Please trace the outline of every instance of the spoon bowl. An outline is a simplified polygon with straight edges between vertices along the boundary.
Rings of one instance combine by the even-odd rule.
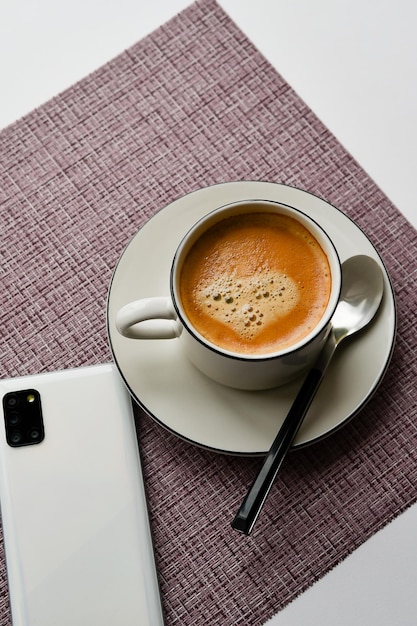
[[[339,343],[343,339],[363,329],[371,322],[379,308],[383,296],[384,286],[383,275],[379,265],[370,257],[362,255],[357,255],[344,262],[342,266],[342,288],[339,302],[331,321],[332,330]]]
[[[245,534],[250,534],[282,463],[298,431],[323,379],[324,375],[336,349],[341,342],[363,330],[374,318],[380,306],[384,291],[384,284],[382,271],[378,263],[370,257],[363,255],[357,255],[346,260],[342,265],[342,287],[340,299],[332,318],[326,343],[316,362],[306,377],[267,455],[261,468],[232,523],[234,529]]]

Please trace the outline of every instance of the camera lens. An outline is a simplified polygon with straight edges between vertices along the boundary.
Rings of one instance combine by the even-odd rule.
[[[7,405],[9,408],[13,408],[17,406],[18,402],[18,400],[16,396],[14,395],[9,395],[7,398]]]
[[[17,425],[20,421],[20,417],[19,413],[15,412],[11,412],[8,416],[8,421],[11,426],[13,426]]]
[[[19,444],[22,440],[22,434],[18,431],[12,431],[14,432],[10,433],[10,443],[15,445]]]
[[[38,440],[40,438],[41,434],[38,428],[32,428],[29,432],[28,434],[29,440],[34,441]]]

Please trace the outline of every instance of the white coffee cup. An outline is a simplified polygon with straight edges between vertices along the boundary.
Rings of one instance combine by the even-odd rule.
[[[199,370],[217,382],[236,388],[248,390],[258,390],[276,387],[293,380],[311,365],[323,346],[330,327],[330,321],[339,300],[341,287],[341,269],[339,257],[332,241],[320,225],[300,210],[277,202],[254,199],[232,203],[214,210],[198,221],[185,235],[178,247],[172,263],[170,277],[170,295],[141,299],[126,304],[116,313],[116,327],[124,337],[135,340],[179,340],[186,355]],[[202,334],[190,320],[184,309],[180,294],[180,281],[183,264],[191,248],[201,235],[215,224],[230,217],[250,213],[271,213],[293,218],[308,230],[324,252],[327,259],[331,275],[329,298],[323,314],[311,331],[290,346],[267,353],[245,353],[220,346]]]

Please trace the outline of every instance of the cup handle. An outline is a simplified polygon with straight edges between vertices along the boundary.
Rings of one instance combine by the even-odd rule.
[[[181,328],[175,310],[169,297],[153,297],[134,301],[124,306],[117,312],[115,321],[118,332],[127,338],[140,339],[168,339],[180,336]]]

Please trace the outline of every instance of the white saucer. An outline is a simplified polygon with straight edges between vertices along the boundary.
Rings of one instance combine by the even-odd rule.
[[[213,382],[198,371],[182,354],[178,340],[135,340],[124,338],[117,332],[114,322],[116,311],[127,302],[144,297],[169,295],[169,276],[172,258],[183,235],[195,221],[216,207],[236,200],[258,198],[274,200],[300,208],[323,226],[335,243],[341,260],[357,254],[365,254],[377,259],[384,273],[385,289],[383,303],[375,321],[360,337],[346,343],[336,355],[295,441],[295,446],[307,445],[327,435],[344,424],[362,408],[381,381],[390,360],[396,333],[396,314],[394,296],[389,278],[377,251],[358,226],[337,209],[314,195],[280,184],[247,181],[220,184],[196,191],[173,202],[150,219],[133,238],[123,253],[115,270],[109,291],[107,315],[108,333],[114,360],[133,397],[149,415],[166,428],[180,437],[205,448],[224,453],[253,455],[266,453],[294,398],[301,381],[269,391],[248,392],[231,389]]]

